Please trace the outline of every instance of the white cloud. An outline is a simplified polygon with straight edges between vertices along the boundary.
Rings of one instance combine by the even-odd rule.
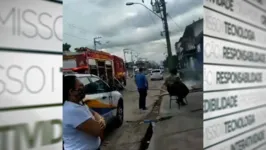
[[[156,16],[140,5],[132,6],[125,6],[126,0],[108,0],[110,1],[102,0],[67,0],[64,4],[64,41],[72,45],[71,49],[82,46],[88,46],[93,48],[93,38],[97,36],[102,36],[101,42],[110,41],[110,43],[99,46],[97,46],[98,48],[124,58],[122,50],[124,47],[130,48],[139,53],[141,53],[141,57],[145,57],[149,59],[159,62],[165,58],[164,54],[166,49],[164,44],[153,44],[156,43],[166,43],[164,37],[159,36],[162,29],[162,22]],[[172,52],[174,55],[174,45],[182,35],[185,27],[193,22],[193,21],[203,17],[202,0],[167,0],[167,9],[173,20],[169,18],[168,21],[170,33]],[[145,0],[145,5],[150,6],[150,1]],[[130,60],[130,56],[127,54],[127,60]],[[140,2],[136,0],[134,1]]]

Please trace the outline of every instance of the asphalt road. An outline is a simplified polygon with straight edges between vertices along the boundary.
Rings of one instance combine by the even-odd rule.
[[[154,89],[159,89],[162,84],[163,81],[149,81],[149,89],[153,89],[148,91],[148,95],[146,101],[146,105],[148,109],[148,111],[144,113],[141,113],[138,109],[138,93],[136,89],[136,87],[133,81],[133,79],[128,79],[127,83],[126,90],[122,92],[124,99],[124,121],[123,125],[119,128],[109,132],[107,136],[103,142],[103,144],[101,147],[102,150],[126,150],[124,149],[131,150],[136,150],[139,148],[139,144],[145,133],[147,129],[147,127],[140,124],[140,121],[144,119],[148,115],[151,110],[156,99],[155,95],[158,95],[159,91],[158,90],[152,90]]]

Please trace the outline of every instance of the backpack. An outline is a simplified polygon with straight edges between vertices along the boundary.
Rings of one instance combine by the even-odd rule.
[[[188,95],[189,91],[189,90],[185,84],[181,81],[178,79],[176,79],[173,83],[168,85],[167,88],[167,92],[168,90],[169,95],[174,96],[181,97],[179,98],[184,98]],[[178,78],[177,76],[176,78]]]

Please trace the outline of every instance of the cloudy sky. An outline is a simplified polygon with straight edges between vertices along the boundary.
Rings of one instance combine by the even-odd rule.
[[[142,2],[142,0],[64,0],[63,8],[64,20],[64,43],[68,43],[72,45],[71,50],[77,47],[86,46],[90,48],[94,48],[93,43],[93,38],[99,36],[103,37],[99,40],[104,44],[96,46],[97,48],[121,57],[123,58],[123,54],[122,49],[127,48],[132,49],[142,57],[159,62],[165,58],[164,54],[166,50],[165,38],[161,36],[160,32],[163,31],[163,28],[161,20],[142,6],[138,5],[126,6],[126,2]],[[168,20],[172,48],[173,54],[175,54],[174,47],[174,43],[177,42],[182,35],[185,27],[193,22],[193,21],[203,17],[202,0],[166,0],[167,11],[170,16]],[[151,9],[150,0],[145,0],[145,5]],[[127,55],[125,59],[130,60],[130,55]]]

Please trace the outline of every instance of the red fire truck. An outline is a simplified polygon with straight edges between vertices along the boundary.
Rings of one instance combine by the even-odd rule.
[[[126,73],[126,69],[125,64],[123,59],[117,56],[113,55],[112,54],[113,58],[114,68],[115,72],[115,76],[119,81],[125,85],[126,85],[126,75],[127,77]]]
[[[87,66],[85,61],[83,62],[83,66],[80,61],[78,66],[77,62],[77,58],[82,57],[84,57],[84,53],[70,52],[68,52],[63,55],[63,70],[61,70],[65,73],[73,72],[80,73],[84,73],[84,70],[88,70],[88,66]],[[79,66],[81,67],[78,67]]]
[[[119,57],[105,52],[86,49],[84,52],[66,55],[64,55],[64,62],[63,71],[66,72],[70,72],[85,73],[92,74],[96,75],[100,77],[104,77],[111,78],[109,77],[115,78],[125,85],[126,85],[126,70],[125,65],[123,59]]]

